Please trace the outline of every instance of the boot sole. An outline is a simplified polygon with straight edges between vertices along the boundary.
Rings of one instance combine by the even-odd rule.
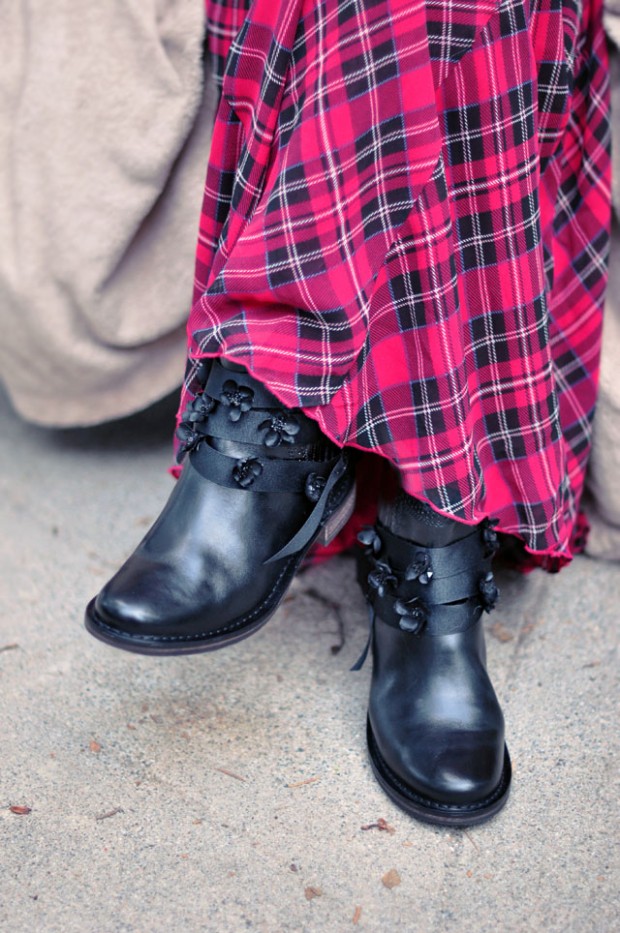
[[[86,609],[84,624],[88,632],[103,643],[134,653],[152,656],[171,656],[195,654],[218,650],[238,643],[259,631],[276,612],[295,575],[311,546],[317,542],[325,547],[339,533],[353,514],[355,507],[356,490],[354,483],[342,503],[328,516],[308,547],[288,562],[273,589],[251,613],[230,623],[225,629],[231,630],[227,634],[198,636],[161,636],[124,633],[109,625],[98,617],[95,608],[96,597],[92,599]],[[247,622],[248,616],[256,618]]]
[[[495,816],[507,802],[511,784],[511,764],[507,746],[504,750],[504,764],[502,776],[495,790],[483,800],[466,805],[448,804],[433,800],[416,792],[401,781],[382,758],[368,720],[367,727],[367,736],[369,756],[375,777],[381,787],[394,803],[411,816],[418,820],[431,825],[457,827],[467,827],[481,824]]]

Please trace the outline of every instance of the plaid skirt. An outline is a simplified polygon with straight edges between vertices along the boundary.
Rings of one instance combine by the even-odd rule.
[[[196,359],[223,355],[243,364],[288,407],[302,407],[334,442],[382,455],[396,467],[405,490],[444,514],[469,524],[497,518],[500,530],[519,537],[540,565],[555,570],[572,557],[595,403],[610,219],[610,184],[608,80],[601,0],[304,0],[207,0],[208,48],[221,93],[208,168],[198,243],[194,302],[188,323],[189,362],[180,411],[196,389]]]

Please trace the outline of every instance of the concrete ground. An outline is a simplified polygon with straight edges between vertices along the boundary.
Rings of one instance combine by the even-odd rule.
[[[428,828],[411,820],[391,804],[373,780],[365,752],[364,723],[370,664],[358,675],[348,672],[366,638],[366,615],[350,559],[341,559],[297,578],[289,599],[262,633],[227,651],[187,658],[150,659],[117,651],[94,641],[82,627],[83,607],[128,553],[159,510],[172,484],[167,474],[172,406],[165,404],[141,418],[88,431],[50,432],[20,424],[3,397],[0,401],[0,929],[78,933],[150,933],[154,931],[429,931],[501,931],[610,931],[618,929],[618,622],[620,614],[620,566],[578,559],[560,575],[503,576],[501,605],[488,619],[489,668],[505,711],[515,774],[512,797],[502,815],[481,828],[461,831]],[[316,598],[317,591],[341,605],[342,634],[335,610]],[[382,818],[392,830],[367,827]]]

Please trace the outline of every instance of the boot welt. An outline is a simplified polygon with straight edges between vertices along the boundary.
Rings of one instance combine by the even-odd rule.
[[[209,652],[238,643],[249,637],[262,628],[276,611],[279,603],[253,623],[243,626],[237,631],[225,636],[215,636],[204,638],[190,636],[162,637],[143,635],[130,635],[120,632],[99,619],[94,607],[95,598],[87,606],[85,617],[85,627],[88,632],[103,643],[138,654],[153,656],[171,656],[186,655]]]
[[[420,794],[409,787],[393,772],[382,758],[368,720],[367,729],[367,738],[370,761],[375,777],[382,788],[394,803],[411,816],[425,823],[441,826],[466,827],[480,824],[492,818],[503,808],[509,796],[511,781],[511,763],[507,747],[505,747],[503,772],[499,783],[494,791],[484,799],[466,805],[450,804],[437,801]]]

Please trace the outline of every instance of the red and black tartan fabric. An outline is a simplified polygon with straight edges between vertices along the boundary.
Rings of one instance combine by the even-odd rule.
[[[242,363],[289,407],[302,407],[335,442],[383,455],[398,469],[405,490],[445,514],[470,524],[495,517],[501,530],[519,536],[542,565],[554,570],[570,558],[589,447],[596,388],[610,213],[608,79],[600,0],[478,0],[464,4],[448,0],[207,0],[209,44],[222,91],[209,162],[198,246],[195,297],[188,325],[190,361],[220,354]],[[195,387],[195,365],[190,362],[180,410]]]

